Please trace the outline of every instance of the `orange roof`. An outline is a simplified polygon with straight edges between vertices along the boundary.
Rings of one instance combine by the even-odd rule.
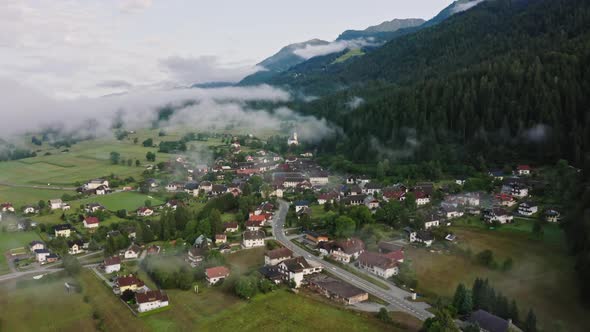
[[[214,278],[225,277],[229,276],[230,272],[230,271],[227,267],[223,266],[216,266],[218,267],[214,267],[206,269],[206,274],[208,279]]]

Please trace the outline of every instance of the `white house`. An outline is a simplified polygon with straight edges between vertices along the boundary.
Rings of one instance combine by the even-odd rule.
[[[409,236],[409,240],[412,244],[414,242],[419,243],[423,243],[426,247],[430,247],[434,241],[434,237],[430,231],[417,231],[417,232],[409,230],[405,230],[408,232]]]
[[[518,213],[525,216],[531,216],[536,213],[538,212],[538,207],[535,203],[529,202],[524,202],[519,205],[518,209]]]
[[[310,183],[314,186],[323,186],[328,184],[329,182],[329,174],[326,172],[321,171],[323,172],[319,172],[311,174],[309,179]]]
[[[518,165],[517,168],[517,174],[521,176],[531,175],[531,167],[528,165]]]
[[[37,249],[33,252],[35,252],[35,256],[37,261],[41,263],[45,262],[48,255],[49,257],[50,253],[49,250],[45,249]]]
[[[423,191],[416,191],[414,192],[416,200],[416,205],[418,206],[422,206],[430,203],[430,195],[429,195]]]
[[[358,265],[359,267],[368,271],[371,273],[386,279],[398,274],[399,272],[398,262],[383,255],[382,254],[365,251],[359,256],[358,261]]]
[[[33,206],[27,206],[23,208],[23,213],[26,214],[33,214],[38,212],[38,210]]]
[[[62,208],[64,204],[62,200],[60,199],[51,199],[53,200],[49,200],[49,205],[51,210],[53,210],[62,209]]]
[[[10,203],[4,203],[0,204],[0,211],[3,212],[15,212],[15,210],[12,204]]]
[[[206,274],[206,279],[209,284],[209,285],[213,285],[226,278],[230,276],[230,271],[227,267],[223,266],[216,266],[218,267],[207,268],[205,272]]]
[[[106,258],[104,261],[104,269],[107,274],[116,272],[120,271],[121,267],[121,260],[119,256],[111,256],[113,257]]]
[[[133,244],[125,251],[124,256],[125,259],[134,259],[138,258],[141,251],[141,249],[137,244]]]
[[[293,255],[292,251],[287,248],[282,247],[284,248],[280,248],[269,251],[265,253],[265,265],[269,265],[273,266],[278,264],[283,261],[289,259],[293,257]]]
[[[323,270],[321,266],[316,266],[312,265],[302,257],[296,257],[281,262],[278,266],[278,271],[282,274],[284,282],[289,282],[293,281],[295,284],[295,288],[299,288],[304,280],[304,276],[310,275],[315,273],[319,273]]]
[[[154,213],[153,209],[152,209],[148,207],[143,207],[137,210],[137,215],[140,216],[145,217],[152,216]]]
[[[560,217],[560,213],[559,212],[555,210],[550,209],[546,211],[545,212],[545,220],[548,222],[553,222],[551,223],[558,222]]]
[[[29,247],[31,252],[35,252],[36,250],[45,249],[45,245],[43,242],[36,240],[29,243]]]
[[[169,302],[168,296],[160,290],[150,290],[142,293],[138,291],[135,295],[136,302],[138,306],[138,311],[140,313],[168,306]]]
[[[57,237],[59,236],[69,238],[71,235],[72,228],[70,224],[58,224],[60,225],[56,225],[53,227],[55,236]]]
[[[430,215],[428,219],[424,222],[424,228],[427,229],[431,228],[432,227],[439,227],[440,225],[440,221],[438,217],[434,215]]]
[[[262,230],[259,230],[255,231],[247,231],[243,233],[242,247],[246,248],[261,247],[265,245],[265,234]]]
[[[68,253],[71,255],[76,255],[85,252],[84,247],[82,240],[71,240],[73,241],[68,241]]]
[[[287,142],[289,146],[293,145],[297,145],[299,144],[298,139],[297,133],[295,131],[289,138]]]
[[[483,213],[483,217],[485,222],[490,223],[497,222],[501,224],[511,223],[513,220],[513,216],[505,210],[501,208],[492,208],[494,209],[485,210]]]
[[[109,183],[107,180],[101,179],[94,179],[85,184],[85,188],[88,190],[94,190],[98,188],[99,187],[103,186],[108,188],[109,187]]]
[[[84,218],[83,223],[84,227],[88,229],[94,229],[99,227],[99,219],[96,217],[89,216]]]
[[[295,212],[298,213],[303,210],[309,208],[309,203],[306,201],[299,201],[295,203]]]

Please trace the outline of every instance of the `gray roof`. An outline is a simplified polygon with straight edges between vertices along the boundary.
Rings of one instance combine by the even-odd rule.
[[[469,318],[469,322],[476,323],[483,329],[490,332],[507,332],[509,327],[509,323],[505,320],[486,311],[482,310],[477,310],[471,314]]]

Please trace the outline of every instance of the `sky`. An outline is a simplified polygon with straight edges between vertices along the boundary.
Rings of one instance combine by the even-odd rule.
[[[0,7],[0,79],[13,81],[28,88],[34,89],[52,98],[65,99],[100,96],[129,91],[167,88],[211,81],[236,81],[259,69],[254,65],[288,44],[316,38],[332,41],[345,29],[360,29],[396,18],[430,18],[452,2],[451,0],[321,0],[276,1],[270,0],[219,0],[213,1],[191,0],[2,0]]]

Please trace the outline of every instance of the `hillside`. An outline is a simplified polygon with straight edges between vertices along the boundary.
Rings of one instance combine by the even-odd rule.
[[[362,30],[348,30],[343,32],[336,40],[352,40],[360,38],[373,38],[379,41],[387,41],[391,39],[398,30],[418,27],[426,22],[422,19],[396,19],[384,22],[378,25],[372,26]]]

